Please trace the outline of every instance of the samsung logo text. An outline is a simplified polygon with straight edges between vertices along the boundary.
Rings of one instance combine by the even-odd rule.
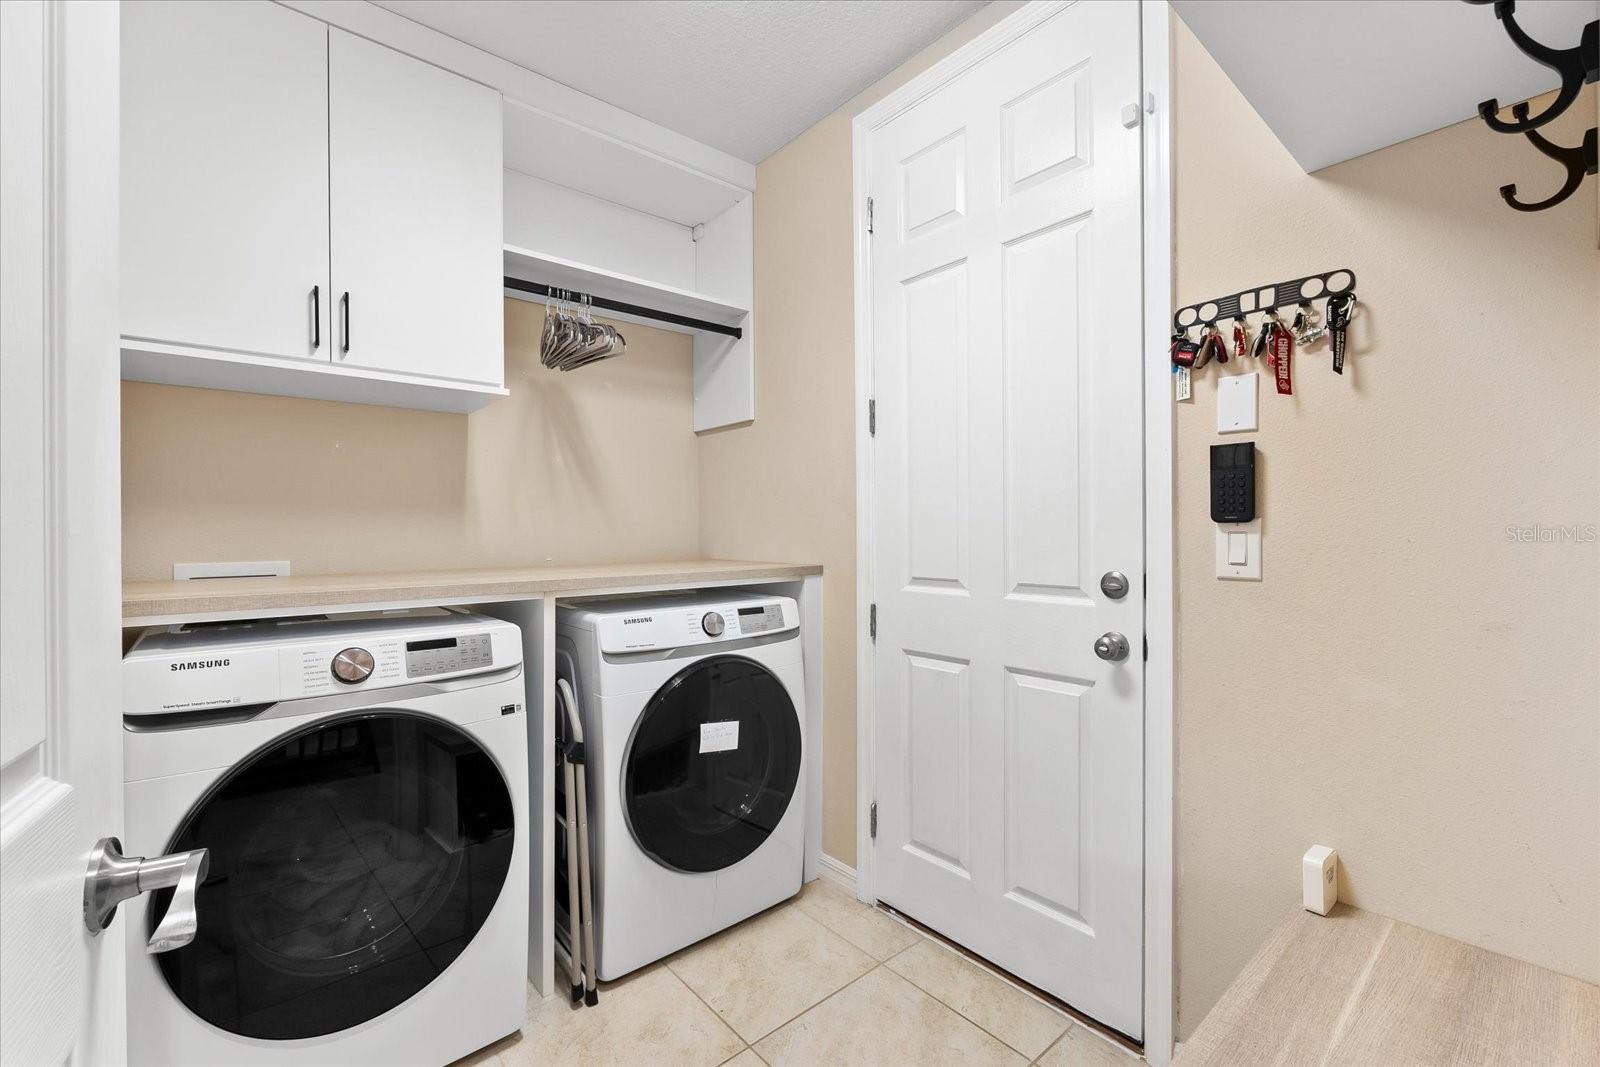
[[[178,671],[225,667],[229,666],[231,660],[225,659],[201,660],[182,662],[175,662],[170,665],[170,670]]]

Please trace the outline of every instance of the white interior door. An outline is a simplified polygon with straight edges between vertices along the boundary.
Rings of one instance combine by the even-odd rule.
[[[265,0],[141,0],[123,7],[122,222],[122,334],[164,343],[279,357],[327,360],[331,350],[328,281],[328,27],[314,19]]]
[[[334,361],[370,368],[500,385],[503,375],[502,103],[496,91],[336,28],[329,30],[330,191],[337,347]]]
[[[877,834],[873,859],[876,897],[1126,1034],[1142,1030],[1142,515],[1140,131],[1122,124],[1121,111],[1139,97],[1138,4],[1085,0],[1051,17],[870,134],[867,187],[875,206],[870,252],[876,434],[872,443],[872,581],[878,624],[874,656]],[[1094,645],[1108,631],[1124,635],[1131,653],[1118,663],[1098,658]],[[1125,574],[1128,592],[1119,600],[1102,593],[1102,574]]]
[[[8,0],[0,5],[0,508],[0,990],[0,1064],[120,1063],[125,1059],[123,938],[87,934],[81,896],[89,853],[99,837],[121,833],[122,763],[119,687],[119,436],[117,254],[118,4]]]

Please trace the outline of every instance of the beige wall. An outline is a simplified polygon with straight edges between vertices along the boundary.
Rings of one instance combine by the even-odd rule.
[[[1554,181],[1547,162],[1522,143],[1467,123],[1311,176],[1303,174],[1183,26],[1176,22],[1178,298],[1195,300],[1254,282],[1339,266],[1357,269],[1366,301],[1346,377],[1332,375],[1324,348],[1299,360],[1295,399],[1261,394],[1266,580],[1258,585],[1216,581],[1206,500],[1208,444],[1214,441],[1214,375],[1202,375],[1193,404],[1179,405],[1179,1034],[1188,1035],[1277,918],[1298,901],[1298,856],[1313,842],[1339,847],[1347,865],[1346,895],[1358,904],[1593,980],[1600,967],[1600,545],[1523,545],[1506,541],[1507,524],[1600,522],[1600,284],[1591,196],[1539,216],[1502,208],[1494,189],[1514,178],[1531,194]],[[757,219],[758,421],[701,439],[702,543],[713,554],[819,558],[827,569],[824,851],[853,864],[855,798],[853,404],[850,116],[1003,14],[995,4],[902,70],[811,129],[760,165]],[[1560,128],[1565,142],[1577,141],[1575,119]]]
[[[1193,403],[1178,404],[1178,944],[1180,1036],[1191,1032],[1280,914],[1297,900],[1297,857],[1314,842],[1339,848],[1345,874],[1341,895],[1355,904],[1592,981],[1600,980],[1600,543],[1521,544],[1506,537],[1511,524],[1600,524],[1600,270],[1593,194],[1537,215],[1504,208],[1495,189],[1513,179],[1530,198],[1556,187],[1555,166],[1520,138],[1495,135],[1475,120],[1306,176],[1181,22],[1176,21],[1176,295],[1180,304],[1322,269],[1353,267],[1363,301],[1345,377],[1334,376],[1325,347],[1295,359],[1295,397],[1260,394],[1264,582],[1217,581],[1207,500],[1208,445],[1215,442],[1215,370],[1198,374]],[[1577,143],[1597,111],[1586,98],[1548,133],[1559,143]]]
[[[1022,5],[998,1],[985,8],[758,165],[755,223],[755,289],[757,356],[756,420],[745,426],[703,435],[700,442],[702,549],[711,556],[820,562],[824,565],[824,623],[823,851],[849,865],[855,863],[856,805],[854,376],[852,116]]]
[[[569,374],[547,371],[537,361],[543,306],[505,300],[508,396],[466,416],[133,383],[123,383],[124,576],[129,580],[170,578],[173,561],[289,559],[296,573],[622,559],[688,558],[699,554],[699,482],[695,439],[691,429],[691,339],[686,335],[620,323],[629,343],[628,355]]]

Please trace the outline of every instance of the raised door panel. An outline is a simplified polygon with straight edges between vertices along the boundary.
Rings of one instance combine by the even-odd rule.
[[[497,385],[503,381],[501,101],[495,91],[351,34],[329,29],[331,248],[336,362],[406,374]]]
[[[122,5],[121,232],[121,332],[128,337],[184,346],[297,359],[326,359],[329,351],[328,248],[327,29],[323,23],[264,0],[149,2]]]
[[[967,476],[969,465],[967,430],[966,262],[956,262],[903,283],[904,335],[908,351],[916,353],[917,361],[906,368],[904,395],[899,406],[904,415],[907,446],[905,535],[907,571],[902,577],[907,588],[960,594],[968,590]]]

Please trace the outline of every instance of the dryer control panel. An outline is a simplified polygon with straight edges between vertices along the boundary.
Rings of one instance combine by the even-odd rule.
[[[638,652],[728,642],[797,630],[799,623],[797,603],[788,597],[747,597],[716,601],[705,599],[666,599],[622,606],[615,611],[596,612],[593,623],[602,653]]]

